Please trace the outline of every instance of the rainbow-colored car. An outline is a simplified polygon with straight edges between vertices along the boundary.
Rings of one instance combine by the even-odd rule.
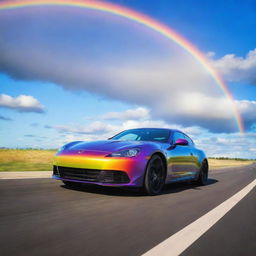
[[[200,185],[206,185],[208,177],[208,161],[203,151],[196,148],[194,143],[191,138],[179,130],[156,128],[140,128],[126,130],[118,134],[107,140],[90,142],[76,141],[67,144],[60,148],[54,159],[53,174],[54,179],[62,180],[67,185],[74,185],[80,183],[87,183],[105,186],[134,187],[144,187],[145,191],[150,195],[155,195],[160,193],[164,185],[171,182],[181,181],[194,180]]]

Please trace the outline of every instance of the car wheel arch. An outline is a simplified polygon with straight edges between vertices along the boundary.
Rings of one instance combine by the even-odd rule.
[[[158,193],[156,194],[148,194],[148,192],[146,188],[146,183],[145,183],[146,181],[147,171],[150,163],[153,158],[157,156],[158,157],[160,157],[164,166],[164,174],[163,187],[166,183],[167,169],[167,161],[165,155],[161,152],[157,151],[157,152],[152,153],[148,159],[145,169],[144,175],[143,188],[144,192],[145,192],[149,195],[158,195]]]
[[[165,156],[162,152],[158,151],[157,151],[153,153],[150,157],[147,164],[148,166],[148,164],[150,160],[151,158],[152,160],[152,157],[156,155],[160,156],[163,162],[165,169],[165,177],[167,174],[167,168],[168,164],[167,166],[167,160]],[[145,167],[147,168],[147,166]]]
[[[204,158],[201,163],[202,165],[205,161],[206,162],[208,169],[209,167],[208,159],[206,158]]]
[[[200,171],[199,171],[196,179],[195,180],[198,185],[203,186],[201,185],[206,185],[208,177],[209,166],[207,158],[204,158],[201,163]],[[205,164],[207,168],[206,169],[206,181],[204,181],[202,177],[204,176],[203,172],[205,172],[204,168]]]
[[[209,167],[208,160],[205,156],[203,159],[199,161],[199,165],[198,174],[197,176],[199,176],[201,169],[204,163],[208,164],[207,165],[207,169],[209,170]]]

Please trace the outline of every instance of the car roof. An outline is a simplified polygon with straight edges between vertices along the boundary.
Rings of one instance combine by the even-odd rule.
[[[162,128],[156,127],[158,128],[152,127],[146,127],[144,128],[136,128],[126,129],[129,130],[136,130],[134,129],[139,130],[143,130],[152,129],[167,130],[173,132],[178,132],[185,133],[177,129],[166,128]]]
[[[148,127],[144,128],[136,128],[126,129],[129,130],[142,130],[153,129],[166,130],[170,132],[171,135],[171,137],[174,132],[179,132],[185,135],[190,138],[190,140],[194,143],[192,139],[185,133],[177,129],[166,128],[162,128],[156,127],[158,128],[151,127]]]

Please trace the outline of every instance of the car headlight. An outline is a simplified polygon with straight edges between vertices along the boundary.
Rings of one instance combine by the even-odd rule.
[[[140,151],[141,150],[137,148],[134,148],[125,150],[114,152],[113,153],[108,155],[108,157],[134,157],[138,155]]]

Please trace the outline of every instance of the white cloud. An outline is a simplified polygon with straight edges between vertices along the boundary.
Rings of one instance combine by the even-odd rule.
[[[251,128],[251,130],[253,130],[253,126],[255,126],[256,122],[256,101],[240,100],[242,101],[236,101],[237,107],[239,111],[241,114],[243,120],[242,120],[245,126]]]
[[[206,55],[207,57],[211,57],[210,58],[215,56],[217,54],[215,52],[211,51],[209,52],[207,52]]]
[[[234,121],[234,113],[228,98],[224,96],[209,74],[197,63],[189,57],[183,57],[169,61],[163,60],[155,60],[154,64],[142,63],[113,66],[89,65],[74,58],[73,64],[76,68],[70,68],[70,60],[57,56],[34,56],[37,60],[30,65],[27,61],[20,66],[19,79],[34,79],[54,82],[70,90],[85,90],[111,98],[143,106],[150,109],[153,117],[187,126],[195,125],[204,127],[213,131],[233,131],[238,129]],[[112,112],[102,117],[105,119],[117,119],[138,118],[142,119],[148,115],[143,108],[139,108],[135,111],[129,110],[125,113]],[[13,56],[13,64],[15,66],[18,58],[21,61],[26,58],[19,56]],[[225,119],[223,116],[223,109],[225,109]],[[8,56],[8,63],[12,60]],[[18,55],[22,54],[23,51],[19,51]],[[20,74],[25,75],[20,78]]]
[[[51,128],[55,128],[57,131],[66,133],[77,134],[93,134],[91,135],[98,134],[103,134],[112,130],[112,125],[107,124],[102,122],[96,121],[86,126],[76,125],[69,126],[65,125],[60,125],[54,126]]]
[[[176,110],[178,115],[179,114],[194,117],[216,119],[222,119],[226,120],[232,118],[233,114],[232,103],[230,100],[225,97],[213,97],[209,95],[202,94],[199,92],[195,92],[191,93],[184,93],[180,96],[179,100],[180,104],[179,108]]]
[[[43,107],[39,101],[35,98],[32,96],[24,95],[20,95],[16,97],[17,98],[4,94],[0,94],[0,107],[11,108],[9,109],[14,109],[20,112],[33,112],[42,113],[44,112]]]
[[[185,127],[181,125],[168,123],[163,120],[157,119],[153,119],[149,110],[145,108],[135,108],[128,111],[119,112],[108,112],[103,115],[108,118],[103,121],[96,121],[82,125],[81,124],[65,125],[57,125],[50,127],[60,132],[62,137],[65,136],[65,142],[73,139],[78,140],[85,140],[85,141],[106,139],[124,130],[138,128],[165,128],[176,129],[181,130],[185,132],[190,136],[198,136],[209,131],[197,126],[193,126]],[[132,113],[133,111],[138,110],[144,110],[138,113],[145,113],[140,115],[138,115],[144,119],[134,119],[135,115],[131,114],[127,115],[127,113]],[[112,113],[115,118],[116,123],[110,123],[112,120]],[[101,120],[102,116],[97,116],[93,118],[100,118]],[[111,121],[107,119],[110,117]],[[127,116],[127,119],[123,118]]]
[[[60,132],[76,135],[86,135],[86,141],[89,138],[98,138],[102,139],[114,136],[114,134],[126,129],[150,127],[169,128],[182,130],[192,136],[199,136],[210,132],[209,130],[201,127],[196,124],[195,119],[204,115],[212,119],[216,118],[226,120],[232,117],[233,113],[229,104],[232,104],[224,98],[217,98],[205,97],[199,94],[193,96],[194,101],[187,98],[189,95],[184,94],[182,107],[175,113],[178,115],[183,114],[194,116],[190,125],[181,125],[174,122],[167,122],[163,119],[157,119],[152,116],[152,112],[148,109],[144,107],[140,107],[133,109],[129,109],[122,112],[108,112],[100,116],[93,117],[100,120],[103,116],[106,121],[96,121],[83,125],[79,124],[69,125],[58,125],[51,127]],[[242,101],[236,101],[237,110],[238,109],[246,121],[248,126],[253,124],[256,118],[256,102],[254,101],[240,100]],[[209,106],[205,109],[201,108],[198,102],[205,101],[205,105]],[[114,120],[118,123],[108,123]],[[212,111],[208,113],[208,109]],[[223,129],[219,126],[219,130]],[[219,124],[217,121],[217,127]]]
[[[147,113],[143,109],[150,109],[152,118],[163,120],[168,123],[176,123],[186,127],[200,126],[215,132],[236,132],[238,128],[235,121],[233,107],[213,78],[203,66],[192,56],[179,47],[174,42],[168,41],[168,47],[148,47],[149,41],[146,45],[143,37],[130,44],[125,44],[125,52],[123,48],[123,37],[116,40],[110,40],[107,45],[91,36],[91,29],[85,17],[84,24],[85,24],[83,37],[79,36],[79,40],[64,37],[56,44],[56,34],[52,33],[55,37],[44,36],[44,30],[31,30],[25,27],[27,34],[19,33],[20,44],[16,43],[17,37],[7,35],[14,34],[16,30],[10,31],[8,24],[1,27],[4,36],[1,41],[0,52],[0,71],[16,79],[21,80],[52,82],[68,90],[84,90],[108,98],[143,107],[135,111],[129,110],[123,113],[111,112],[102,117],[106,120],[111,119],[143,119],[147,117]],[[213,62],[215,66],[226,74],[238,74],[241,70],[242,74],[254,74],[255,49],[244,58],[229,55]],[[66,32],[66,27],[59,23],[57,33]],[[121,23],[118,32],[112,33],[120,36],[124,32]],[[52,25],[45,21],[44,26],[51,30]],[[36,39],[36,43],[31,44],[30,35]],[[251,121],[245,121],[247,128],[251,126]],[[211,58],[215,55],[211,51],[207,56]],[[95,26],[100,30],[94,30],[100,33],[103,28]],[[164,46],[157,41],[157,46]],[[150,54],[145,54],[145,47]],[[139,29],[136,33],[141,34]],[[106,30],[104,34],[110,32]]]
[[[255,49],[248,52],[245,57],[236,56],[235,54],[228,54],[219,59],[215,60],[211,60],[214,66],[224,77],[227,81],[236,82],[242,81],[243,82],[248,82],[255,85],[256,83],[256,47]],[[207,56],[211,57],[213,56],[209,55]]]
[[[248,133],[244,134],[236,133],[212,133],[205,129],[196,126],[184,127],[180,125],[167,123],[162,120],[157,120],[149,119],[140,121],[136,120],[122,120],[119,124],[111,125],[107,122],[94,122],[88,125],[80,126],[82,125],[64,126],[54,126],[57,131],[61,132],[61,136],[55,142],[58,147],[69,142],[79,140],[85,141],[104,140],[124,130],[129,129],[147,127],[153,127],[177,129],[182,131],[189,135],[193,139],[196,144],[197,148],[203,149],[206,153],[208,157],[222,157],[255,158],[256,148],[255,142],[256,138],[256,133]],[[100,127],[103,129],[94,129]]]
[[[139,107],[134,109],[129,109],[125,111],[121,112],[109,112],[102,115],[102,118],[108,120],[125,120],[130,119],[134,120],[139,119],[148,119],[149,117],[149,110],[143,107]]]
[[[202,133],[201,136],[197,137],[195,141],[198,147],[203,149],[207,154],[208,156],[215,157],[223,157],[240,158],[244,158],[255,159],[256,146],[255,143],[256,137],[256,133],[248,133],[242,134],[238,133],[222,134]]]
[[[136,62],[128,56],[118,56],[116,61],[110,61],[106,64],[104,60],[96,60],[83,56],[73,56],[66,50],[64,55],[61,48],[53,48],[51,54],[47,54],[47,50],[40,46],[27,47],[22,45],[17,48],[15,44],[11,47],[8,45],[2,45],[0,64],[0,70],[17,79],[30,80],[50,81],[69,90],[85,90],[105,97],[140,106],[151,110],[151,115],[156,119],[162,119],[167,122],[178,123],[184,126],[201,126],[214,131],[236,131],[237,127],[234,121],[234,114],[230,105],[220,89],[213,79],[202,66],[193,58],[189,55],[181,51],[172,53],[173,56],[159,57],[152,59],[140,56]],[[131,111],[120,114],[116,112],[110,113],[102,118],[109,119],[126,119],[130,117],[143,119],[148,114],[141,109],[137,109],[136,113]],[[223,119],[223,111],[220,104],[225,103],[223,109],[229,113]],[[209,104],[208,98],[218,101],[218,104]],[[197,113],[192,111],[196,107]]]

